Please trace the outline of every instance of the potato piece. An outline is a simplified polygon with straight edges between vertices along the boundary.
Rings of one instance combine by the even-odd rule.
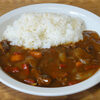
[[[60,52],[59,54],[59,58],[62,63],[65,63],[67,60],[66,53],[64,52]]]
[[[42,56],[41,52],[35,51],[31,51],[30,54],[34,57],[39,58],[43,57]]]

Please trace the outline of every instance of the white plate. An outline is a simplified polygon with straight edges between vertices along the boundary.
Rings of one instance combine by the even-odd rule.
[[[2,34],[8,24],[10,24],[16,19],[23,13],[32,12],[53,12],[58,13],[65,14],[73,16],[76,16],[82,18],[85,22],[88,30],[93,30],[99,33],[100,35],[100,18],[96,15],[86,10],[76,7],[67,5],[59,4],[38,4],[34,5],[31,5],[16,9],[0,17],[0,35]],[[0,69],[0,81],[6,85],[12,88],[20,91],[26,93],[35,95],[44,96],[60,96],[72,94],[79,92],[80,92],[89,88],[95,85],[100,82],[100,71],[99,71],[94,75],[90,78],[82,82],[75,85],[62,87],[56,88],[50,88],[36,87],[27,85],[17,81],[13,79],[6,74]]]

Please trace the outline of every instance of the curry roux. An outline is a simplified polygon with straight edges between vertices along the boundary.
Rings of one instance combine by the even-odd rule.
[[[74,44],[65,45],[67,44],[56,46],[58,47],[52,47],[49,49],[27,50],[22,47],[15,46],[11,46],[9,42],[5,40],[0,42],[0,65],[1,67],[4,71],[6,73],[13,78],[24,83],[35,86],[48,87],[59,87],[71,85],[75,84],[87,79],[93,75],[100,67],[100,38],[96,32],[90,31],[84,31],[83,34],[84,39]]]

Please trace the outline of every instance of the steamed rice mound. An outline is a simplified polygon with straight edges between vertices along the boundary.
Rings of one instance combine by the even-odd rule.
[[[14,21],[12,25],[9,25],[4,32],[2,37],[2,41],[3,40],[7,39],[5,40],[11,41],[11,45],[24,46],[26,48],[32,49],[45,48],[50,48],[52,46],[56,46],[65,43],[73,43],[78,42],[78,41],[83,39],[82,31],[85,29],[85,25],[83,21],[84,20],[78,19],[80,18],[75,18],[65,15],[56,14],[52,13],[28,13],[26,14],[22,14],[19,19]]]

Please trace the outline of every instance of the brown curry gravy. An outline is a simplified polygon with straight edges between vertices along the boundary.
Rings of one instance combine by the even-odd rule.
[[[84,31],[83,34],[84,39],[74,44],[65,45],[67,44],[60,45],[56,47],[52,47],[49,49],[42,49],[34,50],[24,49],[23,47],[13,46],[10,45],[10,42],[6,41],[2,41],[0,44],[0,65],[3,70],[10,76],[15,79],[24,83],[35,86],[48,87],[59,87],[72,85],[78,83],[87,79],[96,73],[100,67],[100,38],[96,32],[90,31]]]

